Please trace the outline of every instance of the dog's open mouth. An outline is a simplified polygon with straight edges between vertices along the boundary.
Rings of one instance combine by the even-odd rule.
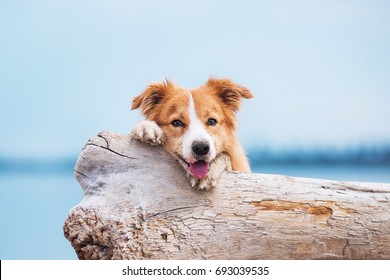
[[[193,176],[197,178],[197,179],[201,179],[205,177],[207,174],[209,167],[209,162],[204,161],[202,160],[198,160],[200,161],[196,161],[196,162],[189,165],[189,169]]]
[[[176,154],[179,159],[179,161],[182,165],[184,167],[191,172],[191,173],[195,178],[200,179],[204,178],[207,174],[209,169],[210,163],[203,160],[199,160],[193,163],[189,163],[182,157],[178,154]]]

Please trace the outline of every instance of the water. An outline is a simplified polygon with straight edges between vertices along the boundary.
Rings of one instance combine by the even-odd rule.
[[[0,236],[0,259],[78,259],[69,241],[64,238],[62,227],[69,210],[82,200],[82,191],[77,182],[74,178],[72,172],[63,174],[45,175],[31,175],[25,176],[21,174],[0,174],[0,223],[1,227]]]
[[[390,165],[374,165],[370,166],[360,165],[344,165],[314,164],[263,164],[261,165],[252,166],[252,172],[258,173],[275,174],[285,175],[297,177],[303,177],[323,179],[327,180],[346,181],[376,182],[390,183]]]
[[[81,188],[73,176],[73,172],[69,170],[66,172],[60,173],[33,175],[35,174],[23,175],[26,173],[0,173],[0,259],[78,259],[69,241],[64,238],[62,227],[69,210],[80,202],[82,198]],[[265,165],[252,166],[252,171],[258,173],[282,174],[292,176],[317,178],[347,181],[390,182],[390,166],[346,166],[324,165],[297,165],[287,164]]]

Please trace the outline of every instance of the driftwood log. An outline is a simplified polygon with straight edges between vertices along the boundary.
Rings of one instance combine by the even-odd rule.
[[[64,234],[71,243],[80,259],[390,259],[390,184],[328,181],[324,180],[272,175],[226,172],[217,187],[209,191],[200,191],[189,187],[184,169],[160,147],[154,147],[132,140],[128,136],[111,133],[101,133],[96,137],[89,140],[80,155],[75,168],[75,175],[84,191],[84,199],[71,210],[64,224]]]

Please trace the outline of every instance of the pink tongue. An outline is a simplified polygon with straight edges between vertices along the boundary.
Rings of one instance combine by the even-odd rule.
[[[195,177],[199,179],[204,178],[207,174],[209,166],[209,163],[201,160],[194,163],[190,164],[189,168],[191,172]]]

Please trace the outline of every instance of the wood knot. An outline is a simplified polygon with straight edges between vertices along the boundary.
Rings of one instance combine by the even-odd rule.
[[[263,201],[252,201],[251,204],[255,206],[258,210],[267,211],[293,211],[295,212],[300,211],[304,213],[314,215],[316,220],[326,220],[330,218],[333,213],[333,209],[331,207],[323,205],[315,205],[311,203],[301,202],[284,201],[274,200],[265,200]]]
[[[167,235],[166,233],[162,233],[161,236],[162,239],[166,241],[167,241],[168,236]]]

